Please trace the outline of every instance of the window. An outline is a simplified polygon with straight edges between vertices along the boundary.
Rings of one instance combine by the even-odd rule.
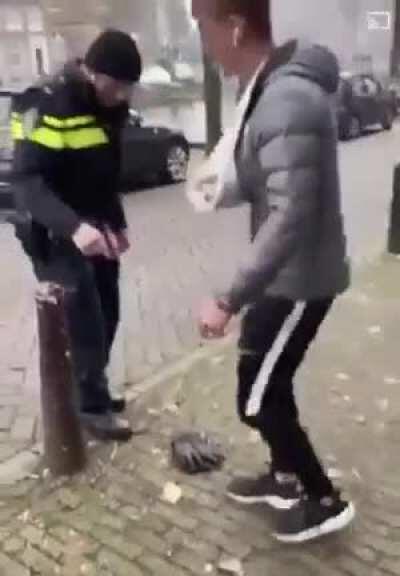
[[[379,88],[376,82],[371,78],[365,78],[365,83],[368,96],[375,96],[379,93]]]
[[[23,15],[21,9],[10,7],[8,6],[3,9],[4,30],[11,32],[18,32],[24,30],[24,26]]]
[[[27,13],[27,27],[30,32],[42,32],[44,28],[43,21],[43,17],[41,9],[38,7],[32,6],[27,8],[26,15]]]

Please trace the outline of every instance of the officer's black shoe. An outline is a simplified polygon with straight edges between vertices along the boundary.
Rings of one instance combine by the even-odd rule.
[[[122,398],[113,398],[111,401],[111,411],[115,414],[120,414],[126,411],[127,404],[125,399],[121,397]]]
[[[121,419],[111,412],[107,412],[102,414],[81,413],[81,421],[84,428],[93,436],[97,439],[103,441],[107,441],[126,442],[130,440],[133,434],[132,429],[128,421]]]

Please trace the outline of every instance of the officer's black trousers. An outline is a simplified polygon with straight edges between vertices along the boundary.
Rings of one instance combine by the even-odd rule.
[[[33,261],[35,273],[39,281],[54,282],[67,288],[66,303],[66,312],[76,381],[78,385],[81,412],[102,413],[110,409],[111,400],[105,373],[119,321],[120,308],[119,293],[119,262],[101,257],[86,258],[69,242],[60,242],[52,245],[46,261],[38,260]]]

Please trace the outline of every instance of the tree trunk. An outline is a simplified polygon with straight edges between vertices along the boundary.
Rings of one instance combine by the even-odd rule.
[[[42,415],[44,435],[44,446],[46,465],[54,476],[71,475],[82,470],[86,461],[85,450],[82,438],[75,399],[75,395],[71,361],[71,355],[65,316],[65,292],[60,286],[49,284],[43,284],[39,289],[36,296],[39,336],[41,393]]]
[[[395,0],[393,3],[393,18],[392,22],[393,30],[393,41],[391,55],[391,61],[390,72],[393,77],[400,77],[400,0]]]
[[[211,61],[207,55],[203,51],[204,72],[204,96],[206,111],[206,153],[208,154],[212,151],[222,135],[222,85],[220,75],[218,69]]]

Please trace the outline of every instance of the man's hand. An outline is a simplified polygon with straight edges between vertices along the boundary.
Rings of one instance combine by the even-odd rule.
[[[198,321],[200,333],[203,338],[210,339],[214,339],[223,338],[227,327],[232,317],[230,313],[221,309],[218,304],[214,299],[210,299],[201,306]]]
[[[105,237],[101,232],[101,231],[87,223],[82,223],[73,235],[72,239],[75,245],[80,251],[84,255],[89,257],[94,256],[103,256],[109,259],[113,258],[114,256]]]
[[[117,233],[113,232],[110,228],[105,229],[106,238],[113,253],[115,258],[118,258],[125,253],[130,249],[130,242],[126,231],[124,230]]]

